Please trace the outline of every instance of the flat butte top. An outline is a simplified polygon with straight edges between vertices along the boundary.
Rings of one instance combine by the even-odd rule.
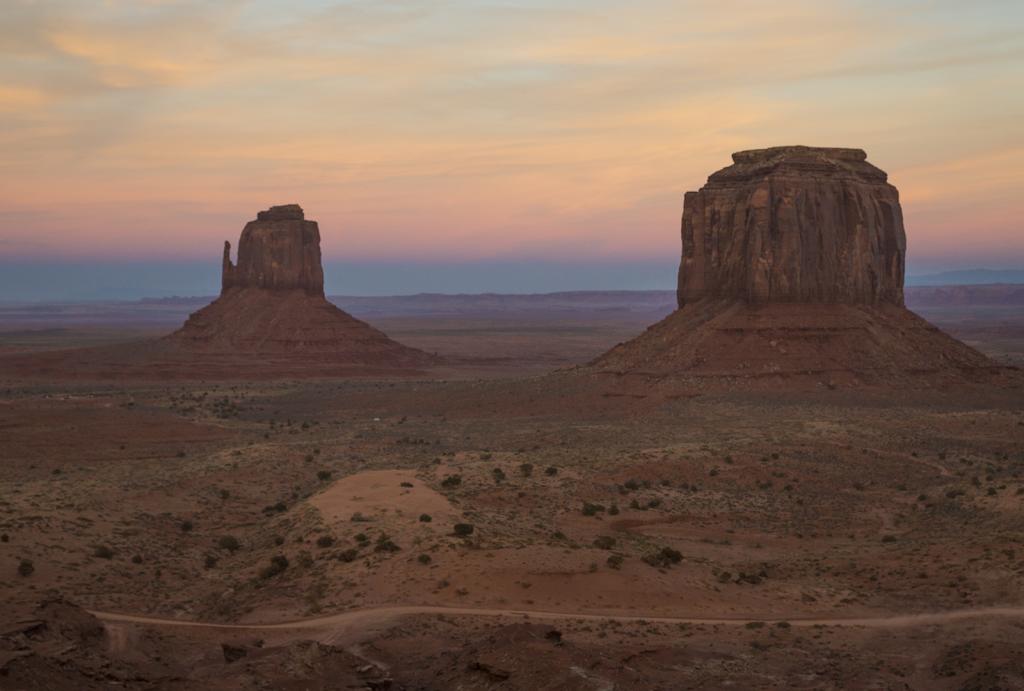
[[[776,177],[847,179],[867,183],[886,184],[887,174],[867,161],[866,153],[863,149],[847,148],[815,147],[793,145],[741,151],[732,154],[733,164],[714,173],[708,179],[707,187],[728,187],[771,176]]]

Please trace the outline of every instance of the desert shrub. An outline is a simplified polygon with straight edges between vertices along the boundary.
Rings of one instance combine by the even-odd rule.
[[[237,538],[230,535],[226,535],[219,538],[217,545],[221,548],[231,552],[237,551],[241,545]]]
[[[506,479],[506,475],[501,468],[494,468],[492,471],[493,478],[496,483],[501,483]]]
[[[884,543],[891,543],[896,542],[897,539],[896,536],[889,534],[883,536],[881,541]]]
[[[9,538],[10,539],[8,534],[4,533],[5,534],[0,534],[0,542],[5,543],[9,542]]]
[[[347,563],[355,561],[358,557],[358,550],[354,548],[350,548],[341,552],[338,556],[339,561],[345,562]]]
[[[220,489],[218,493],[221,499],[225,500],[229,498],[230,496],[230,491],[224,488]]]
[[[678,563],[682,560],[682,554],[678,551],[669,547],[663,547],[657,551],[644,556],[643,561],[652,566],[666,568]]]
[[[307,551],[303,550],[298,554],[297,559],[299,565],[303,567],[308,568],[312,566],[314,562],[312,555]]]
[[[285,541],[285,537],[278,535],[277,534],[274,538],[274,544],[278,546],[283,545]]]
[[[317,476],[318,480],[322,481],[326,481],[330,479],[332,475],[331,471],[327,470],[321,470],[317,472]]]
[[[474,527],[472,524],[462,523],[458,523],[453,526],[453,531],[456,536],[465,537],[472,535],[474,531]]]
[[[276,555],[270,559],[270,564],[262,569],[259,574],[261,579],[269,579],[282,573],[289,567],[289,561],[285,555]]]
[[[450,475],[444,478],[441,483],[441,486],[445,488],[452,488],[460,486],[462,481],[461,475],[457,474],[453,474],[455,475]]]
[[[206,555],[204,561],[204,568],[210,569],[216,566],[218,560],[215,556],[211,555]]]
[[[532,463],[522,463],[519,467],[520,474],[525,477],[531,477],[533,472],[534,467]]]
[[[267,514],[278,513],[282,513],[287,510],[287,506],[281,501],[280,501],[272,505],[269,505],[263,509],[263,513]]]
[[[606,508],[602,505],[588,502],[584,502],[582,509],[582,514],[586,516],[593,516],[600,512],[604,512]]]
[[[365,544],[369,542],[369,537],[364,533],[359,533],[354,536],[354,538],[357,542],[361,544]]]
[[[318,547],[323,548],[327,548],[332,546],[335,541],[333,537],[329,535],[322,535],[317,539],[316,543]]]
[[[143,558],[141,555],[137,554],[131,557],[131,562],[134,564],[142,564],[143,562]]]
[[[104,559],[112,559],[114,555],[114,551],[108,546],[104,545],[100,545],[94,548],[93,556]]]
[[[184,520],[180,525],[181,532],[191,532],[194,528],[192,521],[188,520]]]
[[[620,512],[618,505],[613,503],[609,508],[608,510],[608,514],[611,515],[618,515]]]
[[[34,565],[32,561],[28,559],[21,559],[19,563],[17,571],[20,576],[24,577],[28,577],[33,573],[35,569]]]
[[[351,522],[369,522],[372,520],[365,516],[360,512],[354,512],[351,517]]]
[[[616,541],[612,536],[600,536],[593,541],[593,546],[600,549],[609,550],[615,547]]]
[[[554,476],[558,474],[558,467],[550,466],[545,469],[545,475],[550,476]]]
[[[395,552],[400,550],[400,547],[390,539],[387,535],[382,533],[378,538],[373,551],[380,552]]]
[[[426,565],[430,564],[432,560],[431,556],[427,554],[420,554],[417,558],[418,563]]]
[[[731,572],[727,571],[723,571],[718,574],[717,578],[718,582],[722,583],[726,583],[731,582],[732,576]]]
[[[630,479],[623,483],[623,487],[628,490],[633,491],[637,490],[641,487],[638,481],[634,479]]]
[[[624,560],[623,555],[614,554],[607,557],[606,563],[608,567],[616,570],[620,569]]]
[[[414,484],[410,482],[404,481],[400,483],[400,486],[404,488],[410,488],[414,487]]]
[[[425,514],[425,513],[420,515],[419,520],[421,522],[428,523],[432,521],[432,517],[428,514]]]

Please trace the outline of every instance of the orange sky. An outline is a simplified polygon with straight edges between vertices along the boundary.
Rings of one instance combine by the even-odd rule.
[[[259,208],[297,201],[321,224],[327,258],[379,260],[645,260],[677,255],[682,192],[696,188],[736,150],[791,143],[862,147],[901,190],[912,259],[943,266],[1024,264],[1020,220],[1024,215],[1024,5],[1017,0],[888,2],[586,1],[348,1],[3,0],[0,20],[0,259],[210,258]]]

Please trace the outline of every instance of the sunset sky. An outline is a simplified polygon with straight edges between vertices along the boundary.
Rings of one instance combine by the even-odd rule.
[[[737,150],[794,143],[864,148],[902,193],[912,269],[1024,266],[1024,3],[1019,0],[816,1],[544,0],[294,1],[242,0],[1,0],[0,25],[0,262],[218,261],[221,241],[236,240],[243,223],[271,204],[297,202],[321,225],[327,259],[350,262],[479,263],[483,262],[672,263],[678,255],[682,193],[698,187]]]

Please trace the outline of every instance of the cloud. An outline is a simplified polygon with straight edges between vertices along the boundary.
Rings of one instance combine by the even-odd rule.
[[[974,239],[994,248],[1007,239],[1004,219],[1021,217],[1021,203],[1007,194],[1015,163],[997,152],[1021,150],[1024,95],[1016,88],[1024,55],[1017,40],[1024,25],[1020,5],[1004,2],[839,2],[723,0],[716,2],[569,0],[502,2],[491,0],[346,1],[196,0],[9,0],[0,39],[0,205],[25,215],[16,235],[9,220],[0,220],[0,236],[56,238],[70,252],[103,252],[109,244],[138,254],[196,252],[232,233],[255,209],[283,200],[299,200],[345,236],[335,246],[354,256],[472,256],[569,254],[581,245],[597,257],[674,255],[681,192],[698,186],[736,150],[783,142],[862,146],[902,187],[909,210],[929,224],[915,224],[918,239],[978,216],[967,198],[992,206]],[[973,159],[980,163],[957,171],[942,165]],[[943,221],[926,212],[927,203],[944,208]]]

